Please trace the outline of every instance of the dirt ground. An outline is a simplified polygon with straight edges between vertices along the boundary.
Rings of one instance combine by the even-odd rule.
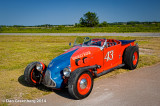
[[[56,92],[45,96],[41,98],[40,97],[41,103],[37,103],[35,99],[35,103],[28,103],[20,104],[18,105],[27,106],[41,106],[45,105],[50,106],[77,106],[95,106],[99,105],[104,106],[150,106],[160,106],[160,76],[160,63],[153,66],[138,69],[130,72],[124,73],[111,77],[95,81],[93,89],[90,95],[86,98],[82,100],[75,100],[71,98],[67,91],[68,90],[60,91],[54,91]]]

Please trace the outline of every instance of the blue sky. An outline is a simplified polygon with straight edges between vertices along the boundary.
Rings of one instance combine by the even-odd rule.
[[[89,11],[97,13],[97,14],[99,18],[100,22],[106,21],[110,23],[113,22],[117,22],[138,21],[160,21],[160,0],[0,0],[0,25],[33,25],[50,24],[57,25],[78,23],[80,18],[84,14]]]

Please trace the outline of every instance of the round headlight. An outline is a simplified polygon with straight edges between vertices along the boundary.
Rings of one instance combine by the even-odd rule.
[[[63,74],[65,77],[69,77],[71,72],[71,69],[67,67],[68,68],[64,68],[63,70]]]
[[[43,66],[40,62],[36,64],[36,68],[38,71],[42,71],[43,67]]]

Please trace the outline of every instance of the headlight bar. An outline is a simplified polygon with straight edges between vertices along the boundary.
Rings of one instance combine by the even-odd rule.
[[[71,72],[71,69],[68,67],[67,67],[63,69],[63,74],[65,77],[69,77]]]
[[[39,61],[36,65],[36,66],[37,71],[41,71],[40,72],[43,70],[43,66]]]

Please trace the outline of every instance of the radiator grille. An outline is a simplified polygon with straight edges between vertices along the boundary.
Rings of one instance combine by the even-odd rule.
[[[43,84],[48,87],[53,88],[57,87],[56,86],[56,83],[51,79],[51,75],[49,70],[46,70],[45,76],[42,83]]]

